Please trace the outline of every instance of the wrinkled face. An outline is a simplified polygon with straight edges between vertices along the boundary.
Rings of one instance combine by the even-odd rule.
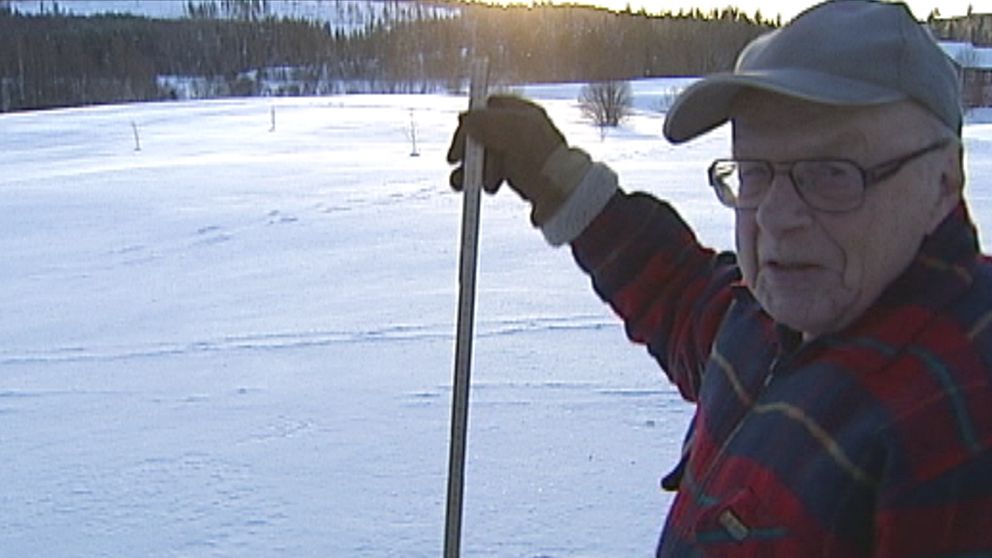
[[[765,198],[756,209],[736,211],[736,241],[744,280],[760,304],[775,320],[805,334],[807,338],[839,330],[857,319],[910,264],[924,239],[959,202],[960,180],[954,173],[959,149],[953,145],[909,162],[894,175],[867,188],[863,205],[845,213],[827,213],[810,208],[798,195],[788,175],[780,167]],[[915,151],[942,138],[941,129],[925,111],[909,101],[872,107],[840,108],[803,102],[769,94],[746,94],[734,104],[734,157],[764,159],[777,163],[810,158],[845,158],[868,168]]]

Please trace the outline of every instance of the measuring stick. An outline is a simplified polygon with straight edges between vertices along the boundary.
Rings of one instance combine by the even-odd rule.
[[[472,351],[480,210],[483,173],[483,147],[470,136],[466,143],[464,162],[462,228],[461,234],[459,280],[459,293],[451,423],[444,558],[458,558],[460,553],[467,433],[470,375]],[[470,88],[470,109],[484,107],[487,95],[488,79],[488,59],[479,57],[472,62]]]

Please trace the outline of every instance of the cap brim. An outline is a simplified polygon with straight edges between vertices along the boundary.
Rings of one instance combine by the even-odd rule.
[[[908,98],[904,93],[861,81],[800,69],[781,69],[774,70],[713,74],[691,85],[678,97],[667,113],[663,131],[666,138],[673,143],[682,143],[720,126],[732,117],[731,110],[734,99],[741,91],[749,89],[765,91],[812,102],[840,106],[874,105],[898,101]]]

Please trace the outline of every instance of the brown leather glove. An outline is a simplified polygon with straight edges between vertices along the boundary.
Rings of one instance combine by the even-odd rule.
[[[450,164],[460,163],[464,158],[466,136],[470,135],[484,146],[485,153],[483,185],[486,192],[494,193],[505,180],[522,198],[531,202],[533,208],[531,219],[534,224],[539,226],[547,221],[564,202],[577,183],[574,173],[557,173],[571,176],[548,176],[545,165],[553,153],[568,150],[565,138],[548,117],[544,109],[529,101],[513,96],[493,96],[488,99],[486,107],[461,114],[446,158]],[[459,192],[462,188],[464,173],[463,165],[451,172],[450,185]]]

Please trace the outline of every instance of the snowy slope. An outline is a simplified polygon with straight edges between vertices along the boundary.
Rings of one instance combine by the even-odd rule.
[[[441,96],[352,96],[139,104],[0,115],[0,254],[0,448],[0,556],[240,556],[438,556],[442,545],[460,198],[446,188],[445,148],[464,98]],[[675,462],[689,412],[641,348],[626,343],[622,330],[573,265],[568,250],[551,250],[529,226],[526,205],[507,192],[484,200],[463,552],[464,556],[621,557],[650,555],[670,499],[656,483]],[[570,86],[533,89],[570,139],[618,169],[626,186],[668,196],[711,246],[731,248],[731,219],[702,184],[707,161],[727,152],[726,130],[680,148],[660,140],[661,114],[641,110],[629,124],[600,142],[599,132],[581,121]],[[992,125],[967,127],[974,209],[983,224],[992,220],[988,183]],[[663,98],[673,85],[663,80],[636,84],[638,98]],[[411,112],[417,128],[420,157],[409,157]],[[138,129],[141,150],[136,152],[132,124]]]

